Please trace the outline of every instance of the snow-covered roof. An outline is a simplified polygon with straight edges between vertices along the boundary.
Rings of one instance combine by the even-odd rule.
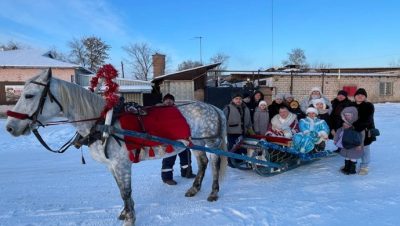
[[[395,73],[389,72],[385,72],[377,73],[379,72],[373,73],[362,72],[348,73],[332,73],[312,72],[297,72],[291,73],[289,72],[280,71],[276,72],[270,72],[250,73],[237,73],[233,74],[233,73],[230,75],[234,75],[239,76],[237,75],[246,76],[264,76],[271,77],[275,75],[284,76],[292,76],[290,75],[297,76],[386,76],[390,77],[391,76],[395,77],[399,77],[400,73],[399,72]]]
[[[122,92],[134,92],[147,93],[151,93],[152,89],[152,86],[150,85],[121,85],[123,86],[119,86],[119,91]]]
[[[16,50],[0,51],[0,67],[37,67],[41,68],[44,67],[73,68],[77,68],[81,66],[69,63],[58,60],[51,58],[51,54],[49,52],[45,52],[37,50],[31,49],[20,49]]]

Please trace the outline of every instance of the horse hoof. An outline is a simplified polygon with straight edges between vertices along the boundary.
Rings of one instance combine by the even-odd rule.
[[[193,187],[191,187],[185,194],[186,197],[191,197],[195,196],[198,192],[198,190]]]
[[[218,200],[218,196],[216,196],[210,195],[207,199],[207,201],[211,202],[216,201]]]
[[[119,216],[118,219],[121,220],[125,220],[126,218],[126,212],[124,211],[122,211]]]
[[[135,224],[135,220],[133,219],[128,219],[130,220],[125,220],[123,224],[123,226],[134,226]]]

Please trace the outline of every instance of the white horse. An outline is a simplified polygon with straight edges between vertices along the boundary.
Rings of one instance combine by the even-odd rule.
[[[103,98],[77,85],[61,80],[52,77],[51,70],[47,70],[41,74],[28,80],[25,84],[22,94],[13,110],[8,112],[8,116],[5,129],[14,136],[26,135],[40,123],[44,124],[52,118],[61,114],[66,118],[73,121],[99,117],[105,105]],[[131,161],[128,156],[128,152],[125,143],[119,144],[115,139],[109,138],[106,148],[108,157],[106,156],[102,142],[98,140],[89,145],[91,156],[96,160],[107,165],[114,177],[120,190],[121,195],[124,202],[124,207],[119,217],[120,220],[124,220],[124,225],[134,225],[135,221],[134,203],[131,194]],[[226,120],[222,111],[211,105],[200,102],[186,105],[178,106],[178,110],[182,113],[190,127],[191,137],[201,138],[192,140],[193,144],[226,150]],[[218,200],[219,178],[223,176],[227,165],[226,157],[211,154],[211,160],[213,175],[212,189],[207,201],[214,201]],[[194,151],[198,165],[198,172],[192,186],[185,194],[188,197],[194,196],[200,189],[208,162],[206,152]],[[84,137],[88,135],[95,122],[91,121],[73,122],[78,133]],[[161,155],[157,151],[156,158],[162,158],[177,154],[185,149],[181,147],[174,147],[174,152],[169,154]],[[141,160],[150,159],[148,155],[141,155]],[[120,128],[118,121],[113,126]],[[145,148],[141,151],[149,150]]]

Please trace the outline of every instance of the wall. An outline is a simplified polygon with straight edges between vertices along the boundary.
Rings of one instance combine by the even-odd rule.
[[[169,93],[175,96],[175,100],[178,101],[190,101],[195,100],[194,88],[194,84],[192,80],[166,80],[161,84],[160,85],[160,90],[163,96],[168,93]],[[198,94],[197,92],[197,98],[201,98],[201,96],[204,96],[204,92],[203,94],[199,92]]]
[[[45,69],[39,68],[21,68],[7,67],[5,68],[0,68],[0,115],[3,115],[6,110],[11,109],[16,102],[16,100],[11,101],[7,101],[6,94],[5,86],[23,85],[25,81],[35,76],[40,74]],[[75,68],[52,68],[52,72],[53,76],[66,81],[71,81],[71,77],[75,76]]]
[[[0,81],[24,81],[28,80],[28,79],[40,74],[44,69],[40,68],[0,68]],[[73,68],[52,68],[52,70],[53,76],[66,81],[71,81],[71,76],[75,75],[75,69]]]
[[[125,99],[125,102],[135,102],[141,105],[143,105],[143,94],[141,93],[122,93],[122,95]]]
[[[292,93],[296,100],[301,100],[308,95],[311,89],[316,86],[323,88],[323,93],[331,100],[335,98],[339,90],[343,89],[343,86],[355,86],[358,88],[365,88],[368,94],[368,100],[372,102],[400,102],[400,81],[398,77],[380,76],[342,76],[339,78],[336,76],[325,76],[324,79],[320,76],[305,76],[293,75],[293,89]],[[290,93],[290,88],[291,76],[285,76],[277,75],[273,77],[273,86],[275,90],[274,94],[281,93]],[[380,82],[393,82],[393,96],[379,96],[379,86]]]

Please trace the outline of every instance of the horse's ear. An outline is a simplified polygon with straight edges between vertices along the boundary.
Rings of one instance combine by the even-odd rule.
[[[39,81],[43,83],[47,83],[51,78],[52,76],[52,72],[51,68],[47,68],[49,69],[44,70],[39,76],[37,81]]]
[[[49,68],[47,74],[47,80],[50,80],[52,76],[52,70],[53,69]]]

